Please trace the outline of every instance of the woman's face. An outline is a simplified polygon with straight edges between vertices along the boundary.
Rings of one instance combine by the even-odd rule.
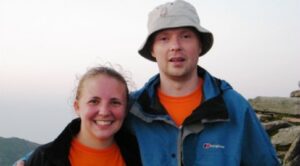
[[[83,83],[83,87],[81,91],[81,97],[74,102],[74,107],[77,114],[81,119],[81,128],[80,132],[84,137],[88,141],[94,140],[99,141],[112,141],[114,135],[121,127],[126,114],[127,96],[126,91],[126,87],[123,83],[116,79],[110,76],[103,74],[88,79]]]

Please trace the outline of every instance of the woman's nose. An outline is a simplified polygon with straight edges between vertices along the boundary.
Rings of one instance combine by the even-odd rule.
[[[99,104],[98,110],[98,114],[103,116],[111,114],[110,113],[110,109],[109,105],[105,104],[101,104],[100,106]]]

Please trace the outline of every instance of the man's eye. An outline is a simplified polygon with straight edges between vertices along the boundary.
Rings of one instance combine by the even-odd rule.
[[[168,40],[167,36],[161,35],[159,37],[158,35],[155,39],[155,40],[160,41],[167,41]]]
[[[89,103],[94,104],[98,104],[100,102],[97,100],[90,100]]]
[[[159,40],[164,41],[168,40],[167,39],[167,37],[160,37]]]
[[[112,101],[111,104],[115,106],[118,106],[122,104],[120,101]]]
[[[186,39],[191,38],[191,35],[187,34],[183,35],[182,37]]]

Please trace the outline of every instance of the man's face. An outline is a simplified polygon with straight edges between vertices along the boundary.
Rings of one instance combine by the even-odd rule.
[[[154,36],[152,48],[152,56],[156,59],[161,75],[166,77],[179,79],[183,79],[188,77],[196,73],[197,69],[198,58],[202,50],[200,41],[196,33],[192,29],[188,28],[175,28],[163,30],[159,32]]]

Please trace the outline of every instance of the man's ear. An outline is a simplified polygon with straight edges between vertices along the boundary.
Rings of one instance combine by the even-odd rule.
[[[155,59],[156,59],[156,57],[153,52],[152,50],[151,52],[151,56]]]

